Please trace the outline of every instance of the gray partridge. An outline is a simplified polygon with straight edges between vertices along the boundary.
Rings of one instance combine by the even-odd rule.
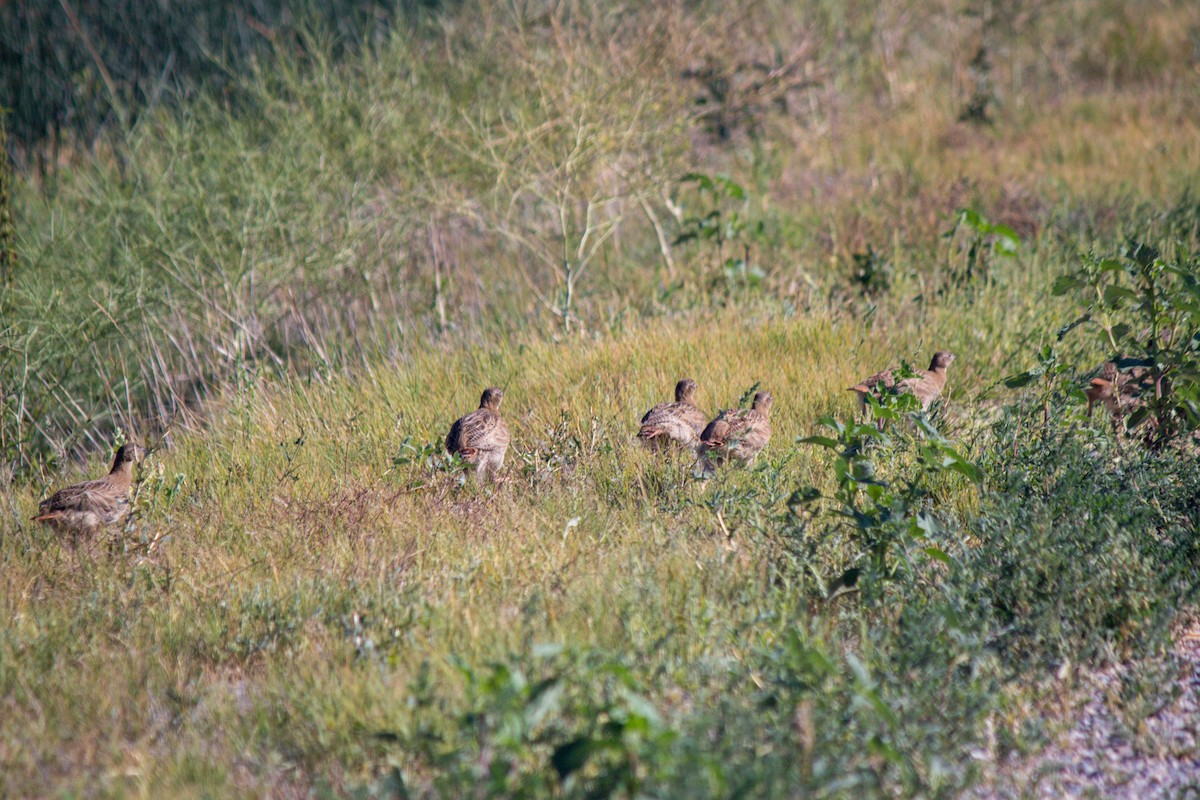
[[[746,464],[751,463],[767,444],[772,435],[768,415],[774,400],[769,392],[757,392],[750,409],[724,410],[708,424],[701,435],[700,454],[706,459],[720,463],[730,459]]]
[[[1134,367],[1127,371],[1121,371],[1114,361],[1106,361],[1101,367],[1100,376],[1092,379],[1085,391],[1088,401],[1087,416],[1091,416],[1095,403],[1103,403],[1115,426],[1126,412],[1142,404],[1141,396],[1145,393],[1154,389],[1153,374],[1147,367]]]
[[[642,417],[637,438],[643,441],[653,449],[658,449],[672,442],[688,448],[698,448],[701,434],[708,420],[708,416],[695,405],[695,397],[698,387],[694,380],[685,377],[676,384],[675,401],[656,405]]]
[[[927,410],[941,393],[945,386],[948,367],[957,357],[949,351],[939,351],[934,354],[928,370],[918,370],[916,375],[897,381],[894,368],[874,374],[848,389],[855,392],[858,396],[860,407],[865,410],[868,395],[881,390],[893,390],[897,393],[910,394],[917,398],[923,411]]]
[[[32,518],[57,530],[77,534],[92,534],[101,528],[121,521],[129,512],[129,494],[132,484],[133,464],[145,457],[144,448],[128,442],[118,449],[110,472],[101,478],[66,487],[41,502],[38,514]]]
[[[1113,385],[1119,381],[1119,372],[1115,362],[1107,361],[1100,367],[1100,376],[1091,380],[1084,392],[1088,399],[1087,416],[1091,417],[1095,404],[1102,403],[1114,417],[1118,416],[1119,412],[1113,389]]]
[[[477,476],[481,478],[495,477],[502,466],[510,440],[509,430],[499,411],[504,394],[500,388],[491,387],[483,391],[478,409],[457,420],[451,427],[445,442],[446,449],[450,454],[459,456],[463,461],[475,465]]]

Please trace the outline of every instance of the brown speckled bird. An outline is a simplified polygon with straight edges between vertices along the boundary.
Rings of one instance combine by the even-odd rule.
[[[498,412],[504,395],[501,389],[492,387],[484,390],[481,397],[479,409],[457,420],[452,426],[446,438],[446,450],[453,455],[457,455],[465,461],[476,466],[476,475],[481,478],[494,477],[503,465],[507,448],[510,442],[510,434],[506,423]]]
[[[1103,403],[1110,413],[1115,416],[1119,413],[1112,386],[1119,380],[1119,372],[1115,362],[1107,361],[1101,366],[1099,377],[1093,378],[1085,390],[1085,394],[1088,399],[1087,416],[1091,417],[1096,402]]]
[[[1103,403],[1115,426],[1125,413],[1141,404],[1141,396],[1148,391],[1152,391],[1154,386],[1152,372],[1144,367],[1134,367],[1127,371],[1122,372],[1114,361],[1106,361],[1101,367],[1100,376],[1092,379],[1085,391],[1088,401],[1087,416],[1091,416],[1095,403]]]
[[[934,354],[928,370],[918,370],[915,376],[897,381],[895,375],[895,368],[876,373],[848,389],[855,392],[858,396],[860,407],[865,411],[868,395],[881,390],[893,390],[899,393],[909,393],[916,397],[921,404],[922,410],[927,410],[941,393],[946,383],[947,369],[957,356],[947,351],[939,351]]]
[[[701,434],[708,420],[708,416],[695,405],[695,397],[698,387],[694,380],[683,378],[676,384],[675,401],[656,405],[642,417],[637,438],[643,441],[653,449],[659,449],[673,442],[688,448],[698,448]]]
[[[75,534],[92,534],[101,528],[121,521],[129,512],[129,494],[132,484],[133,464],[146,456],[143,447],[128,442],[118,449],[110,472],[102,478],[66,487],[40,503],[39,512],[33,519],[58,530]]]
[[[757,392],[750,409],[724,410],[708,424],[701,435],[700,453],[703,458],[720,464],[732,458],[745,464],[751,463],[767,444],[771,436],[771,428],[768,417],[773,401],[772,395],[768,392]]]

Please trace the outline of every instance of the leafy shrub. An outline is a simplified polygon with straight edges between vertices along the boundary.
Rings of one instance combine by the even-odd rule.
[[[794,509],[823,499],[831,502],[818,518],[815,530],[798,515],[798,534],[816,541],[845,535],[852,555],[850,565],[827,590],[847,589],[855,585],[864,569],[869,577],[868,586],[877,581],[892,580],[912,571],[913,557],[919,554],[947,564],[950,558],[938,542],[944,529],[932,507],[932,495],[943,474],[953,472],[978,483],[981,473],[914,408],[918,403],[914,397],[902,394],[883,397],[882,403],[870,397],[870,407],[879,421],[895,421],[905,413],[920,436],[904,431],[888,433],[871,423],[845,423],[827,416],[820,423],[834,431],[835,437],[815,435],[800,439],[801,443],[814,444],[837,453],[833,465],[836,489],[828,499],[814,487],[805,487],[796,492],[788,504]],[[888,465],[880,470],[875,461],[885,457]]]
[[[714,289],[722,287],[730,294],[740,291],[761,289],[765,274],[754,255],[754,248],[763,238],[765,226],[762,220],[749,220],[749,203],[745,189],[727,176],[690,173],[681,180],[682,186],[694,186],[697,210],[689,213],[681,205],[679,220],[680,231],[673,241],[675,245],[696,241],[707,252],[713,263],[710,285]]]
[[[941,235],[949,244],[950,280],[955,285],[967,284],[979,277],[990,281],[996,260],[1014,258],[1020,251],[1021,238],[1010,226],[991,221],[977,210],[969,208],[957,210],[952,227]]]
[[[850,279],[852,284],[864,297],[876,297],[887,293],[892,286],[895,269],[888,258],[869,245],[865,251],[852,254],[854,269]]]
[[[660,778],[670,767],[676,735],[648,699],[635,672],[619,658],[597,652],[572,652],[558,645],[533,645],[527,654],[513,654],[507,661],[475,666],[456,656],[450,660],[465,684],[462,701],[448,701],[433,684],[426,666],[412,687],[412,701],[418,710],[418,725],[404,734],[392,731],[376,732],[374,738],[403,745],[402,750],[416,754],[419,764],[436,769],[432,784],[441,796],[460,796],[469,786],[472,797],[542,796],[595,797],[637,796],[653,775]],[[391,785],[404,779],[398,773],[387,773],[382,780]]]
[[[1011,657],[1032,658],[1043,664],[1110,655],[1115,649],[1159,643],[1182,598],[1195,595],[1197,543],[1194,534],[1200,515],[1193,502],[1198,488],[1196,455],[1169,451],[1156,453],[1122,447],[1111,439],[1078,428],[1068,415],[1046,414],[1042,403],[1024,402],[1009,409],[995,427],[996,440],[983,462],[989,492],[981,510],[969,525],[979,544],[963,553],[963,571],[967,596],[994,617],[996,644]]]

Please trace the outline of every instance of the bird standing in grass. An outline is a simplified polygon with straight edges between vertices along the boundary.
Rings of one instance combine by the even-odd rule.
[[[1088,399],[1087,417],[1091,416],[1095,403],[1102,403],[1108,411],[1115,427],[1127,411],[1142,404],[1142,394],[1152,390],[1154,385],[1151,371],[1144,367],[1135,367],[1126,372],[1120,370],[1115,361],[1106,361],[1101,367],[1100,376],[1092,379],[1084,392]]]
[[[129,512],[129,494],[132,484],[133,464],[145,458],[145,450],[137,444],[126,443],[118,449],[110,472],[102,478],[66,487],[40,503],[38,514],[32,519],[47,525],[56,530],[76,534],[92,534],[101,528],[121,521]]]
[[[643,416],[637,437],[653,449],[660,449],[673,442],[685,447],[694,449],[698,447],[701,434],[708,420],[708,416],[695,405],[695,397],[698,387],[694,380],[685,377],[676,384],[675,401],[656,405]]]
[[[868,396],[873,393],[890,390],[902,394],[912,394],[921,404],[922,411],[926,411],[939,396],[945,387],[948,367],[957,357],[949,351],[939,351],[934,354],[928,370],[918,370],[916,375],[897,381],[895,368],[876,373],[848,389],[857,393],[861,409],[865,412]]]
[[[774,400],[769,392],[758,392],[754,397],[752,407],[748,409],[722,410],[718,416],[710,422],[701,434],[700,455],[708,462],[723,463],[730,458],[745,464],[751,463],[767,444],[772,433],[768,415]]]
[[[510,440],[509,430],[499,411],[504,394],[500,388],[491,387],[484,390],[481,397],[479,409],[457,420],[452,426],[446,438],[446,450],[452,455],[457,455],[465,462],[476,465],[476,473],[479,478],[495,477],[502,466]]]

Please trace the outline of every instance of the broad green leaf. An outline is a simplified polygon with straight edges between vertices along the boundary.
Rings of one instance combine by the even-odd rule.
[[[934,516],[927,513],[918,513],[915,520],[917,528],[923,532],[927,536],[932,536],[937,534],[942,529]]]
[[[1126,424],[1127,428],[1135,428],[1147,419],[1150,413],[1150,409],[1144,406],[1135,410],[1127,419]]]
[[[936,547],[926,547],[923,551],[926,555],[947,565],[952,565],[952,560],[950,556],[942,550]]]
[[[1057,296],[1061,296],[1075,289],[1085,286],[1087,284],[1075,274],[1068,274],[1066,275],[1060,275],[1055,281],[1052,287],[1052,295]]]
[[[974,209],[964,208],[959,211],[959,218],[960,222],[977,231],[986,233],[986,223],[981,214]]]
[[[943,466],[959,473],[973,482],[978,483],[982,481],[983,476],[981,470],[975,465],[966,460],[956,453],[950,452],[943,462]]]
[[[991,226],[991,232],[999,237],[1009,240],[1014,244],[1019,243],[1020,238],[1012,228],[1003,224],[995,224]]]
[[[701,173],[692,172],[685,175],[680,179],[680,183],[695,183],[701,190],[713,191],[715,187],[712,179],[708,176]]]
[[[1128,245],[1127,252],[1128,257],[1144,268],[1150,266],[1161,257],[1161,251],[1152,245],[1130,238],[1126,240]]]
[[[1139,296],[1132,290],[1125,287],[1114,285],[1107,286],[1103,293],[1103,299],[1106,305],[1116,307],[1122,304],[1125,299],[1135,299]]]
[[[742,186],[726,176],[718,176],[717,180],[721,183],[727,195],[732,198],[741,200],[745,198],[745,191]]]
[[[545,718],[549,714],[558,711],[563,690],[561,683],[553,679],[546,679],[535,686],[531,693],[531,697],[524,712],[526,726],[530,729],[537,727]]]
[[[621,692],[624,703],[630,711],[644,719],[653,726],[657,727],[661,722],[661,717],[656,707],[642,695],[626,689]]]
[[[795,441],[797,445],[817,445],[823,447],[828,447],[829,450],[840,450],[841,446],[836,439],[831,439],[828,437],[801,437]]]

